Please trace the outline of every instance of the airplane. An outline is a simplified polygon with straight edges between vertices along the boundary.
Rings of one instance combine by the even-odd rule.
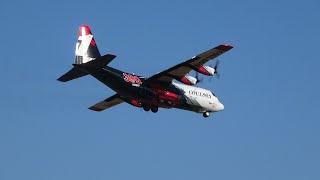
[[[195,71],[204,75],[211,76],[217,74],[217,68],[203,65],[233,48],[231,45],[220,45],[195,56],[188,60],[156,74],[148,78],[129,73],[107,66],[117,56],[112,54],[108,54],[101,56],[96,43],[89,26],[85,25],[80,25],[78,32],[78,39],[76,44],[75,57],[73,68],[56,80],[65,82],[88,75],[92,76],[116,92],[116,94],[88,108],[91,110],[99,112],[120,104],[124,102],[136,107],[142,108],[146,111],[158,112],[158,108],[174,108],[191,111],[198,113],[202,113],[205,118],[209,117],[211,112],[217,112],[224,109],[224,105],[220,102],[215,94],[209,90],[194,86],[199,82],[198,77],[190,76],[188,72]]]

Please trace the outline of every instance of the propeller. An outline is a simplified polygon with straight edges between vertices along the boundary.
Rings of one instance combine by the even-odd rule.
[[[216,75],[217,79],[220,79],[220,75],[221,76],[219,72],[218,73],[218,68],[220,64],[220,62],[221,61],[217,60],[215,65],[214,67],[210,65],[208,66],[211,67],[215,70],[214,74]],[[201,82],[203,81],[203,77],[199,78],[199,72],[195,71],[196,75],[195,73],[195,78],[197,79],[197,83]],[[209,79],[209,83],[210,82],[212,81],[212,77],[213,77],[212,75]]]
[[[199,72],[196,71],[196,73],[195,77],[197,81],[197,83],[204,81],[203,80],[203,78],[200,79],[199,76]]]
[[[214,74],[216,75],[217,79],[220,79],[220,75],[221,76],[219,72],[218,73],[218,69],[220,62],[221,61],[217,60],[215,66],[212,68],[215,70]],[[213,82],[212,81],[213,76],[212,75],[209,79],[209,82]],[[208,66],[213,67],[211,65]]]
[[[220,72],[219,74],[218,69],[220,62],[218,59],[214,67],[215,71],[214,75],[215,73],[217,77],[219,80],[220,76]]]

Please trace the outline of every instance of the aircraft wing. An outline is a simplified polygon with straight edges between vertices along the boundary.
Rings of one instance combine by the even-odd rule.
[[[186,61],[154,75],[149,78],[145,80],[146,83],[154,81],[169,82],[170,82],[177,77],[182,77],[184,76],[195,68],[203,65],[209,61],[217,57],[233,48],[232,46],[228,45],[220,45],[216,47],[209,50],[198,55],[193,57],[190,59]]]
[[[120,95],[118,94],[116,94],[112,96],[94,105],[89,108],[91,110],[99,112],[112,107],[117,105],[123,102],[124,102],[120,97]]]

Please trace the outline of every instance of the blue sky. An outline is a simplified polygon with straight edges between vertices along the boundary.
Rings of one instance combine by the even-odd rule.
[[[320,15],[318,1],[203,1],[101,1],[17,1],[1,0],[0,5],[1,61],[0,146],[0,180],[87,179],[108,179],[119,180],[130,179],[149,180],[176,179],[191,180],[195,179],[250,180],[304,179],[313,180],[319,179],[320,155],[319,109],[320,103],[319,67]],[[118,56],[109,66],[147,76],[170,67],[219,44],[226,43],[233,45],[234,49],[220,57],[222,77],[200,85],[214,91],[225,106],[225,110],[205,119],[199,114],[185,111],[160,109],[157,114],[147,113],[140,109],[123,104],[101,113],[91,112],[86,108],[115,93],[90,76],[67,83],[59,83],[56,79],[72,67],[77,31],[80,24],[90,25],[101,54],[112,53]]]

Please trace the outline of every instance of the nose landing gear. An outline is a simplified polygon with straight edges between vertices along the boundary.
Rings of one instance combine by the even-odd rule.
[[[203,114],[203,118],[204,117],[206,118],[210,116],[210,112],[204,112]]]

